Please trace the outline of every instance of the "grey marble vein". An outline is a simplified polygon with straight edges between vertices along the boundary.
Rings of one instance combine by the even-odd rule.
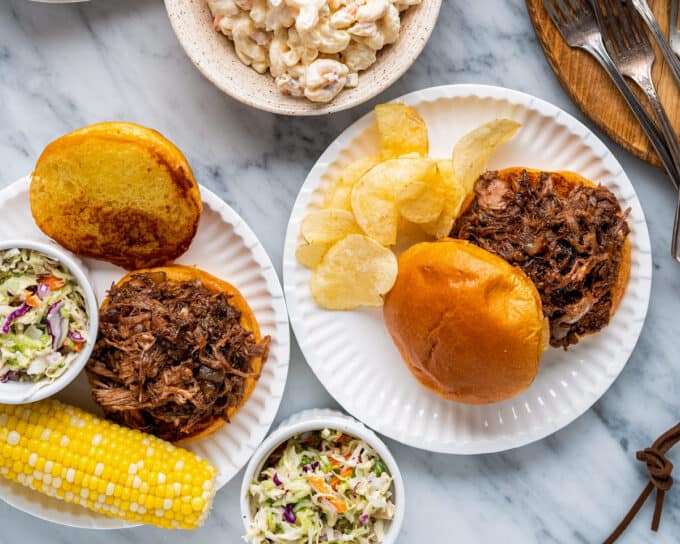
[[[194,68],[175,39],[160,0],[95,0],[81,5],[45,5],[22,0],[0,1],[0,180],[6,184],[28,173],[45,144],[68,130],[101,120],[122,119],[141,123],[160,130],[184,149],[201,183],[215,191],[240,212],[260,237],[280,273],[284,232],[295,195],[316,158],[343,129],[377,103],[423,87],[452,83],[488,83],[519,89],[553,102],[589,124],[568,98],[553,75],[537,43],[522,0],[444,0],[441,17],[430,42],[420,59],[394,86],[372,102],[352,111],[316,119],[290,119],[252,110],[223,95]],[[402,468],[408,492],[408,508],[400,544],[476,543],[600,543],[632,503],[645,483],[644,472],[632,456],[680,418],[680,323],[680,268],[672,263],[668,252],[674,195],[664,176],[604,139],[628,172],[642,203],[650,226],[654,259],[654,279],[650,311],[641,340],[621,376],[593,409],[563,430],[539,443],[501,454],[467,457],[436,455],[387,441]],[[219,493],[206,527],[192,533],[170,533],[147,527],[113,532],[80,531],[45,523],[0,503],[0,544],[58,544],[237,543],[242,533],[238,505],[240,474]],[[297,345],[293,347],[289,380],[277,421],[308,407],[337,407],[305,363]],[[646,507],[621,542],[662,544],[680,541],[680,489],[673,489],[668,495],[660,534],[650,534],[651,506]]]

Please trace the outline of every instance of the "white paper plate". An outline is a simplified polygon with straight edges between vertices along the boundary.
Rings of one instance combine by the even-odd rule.
[[[253,232],[234,210],[208,189],[201,187],[203,210],[198,232],[188,252],[177,261],[182,264],[194,265],[235,285],[245,297],[256,316],[263,335],[272,335],[270,353],[258,383],[249,399],[233,419],[214,434],[186,446],[215,465],[218,470],[217,489],[223,487],[246,463],[264,438],[278,410],[287,377],[290,347],[288,318],[279,280],[267,254]],[[79,506],[68,504],[5,480],[0,479],[0,498],[12,506],[42,519],[74,527],[104,529],[129,527],[133,525],[120,520],[99,515]],[[0,191],[0,238],[17,238],[48,240],[35,225],[31,215],[28,195],[29,178],[24,178]],[[99,302],[104,297],[107,289],[125,274],[124,270],[104,262],[85,259]],[[59,398],[95,413],[102,414],[90,397],[89,386],[83,374],[60,394]]]
[[[383,434],[411,446],[444,453],[475,454],[511,449],[542,438],[572,422],[606,392],[626,363],[638,339],[647,310],[651,285],[650,241],[642,209],[633,188],[617,160],[588,128],[555,106],[528,95],[503,88],[474,85],[459,85],[433,88],[403,96],[399,101],[414,106],[428,123],[431,154],[436,157],[449,157],[454,143],[466,132],[497,117],[508,117],[523,123],[523,130],[494,154],[490,169],[520,165],[549,170],[571,169],[604,184],[618,196],[623,208],[631,207],[632,270],[628,290],[611,324],[599,334],[586,338],[568,351],[551,349],[545,354],[538,377],[529,391],[511,400],[490,405],[476,406],[445,401],[419,384],[405,366],[384,325],[381,308],[338,313],[323,310],[314,303],[309,290],[310,272],[294,260],[301,220],[310,211],[320,208],[323,195],[344,165],[356,158],[379,151],[372,112],[347,129],[326,151],[312,169],[297,198],[288,227],[284,256],[284,288],[293,329],[306,359],[324,386],[349,413]]]

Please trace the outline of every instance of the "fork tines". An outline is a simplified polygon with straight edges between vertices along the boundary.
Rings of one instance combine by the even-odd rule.
[[[651,45],[643,27],[643,23],[639,14],[630,3],[625,0],[592,0],[596,15],[601,22],[602,29],[606,29],[604,38],[608,48],[613,48],[615,52],[620,53],[640,45],[647,46]]]
[[[592,12],[588,0],[543,0],[543,3],[555,25],[559,28],[570,23],[574,18]]]

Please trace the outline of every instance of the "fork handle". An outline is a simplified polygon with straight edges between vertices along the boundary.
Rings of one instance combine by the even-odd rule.
[[[616,86],[640,124],[654,148],[676,189],[680,189],[680,173],[677,169],[662,135],[651,117],[644,108],[638,97],[631,89],[607,52],[600,35],[596,37],[582,47],[599,62]]]
[[[641,16],[650,30],[664,57],[676,82],[680,87],[680,61],[672,49],[657,21],[646,0],[632,0],[633,5]],[[654,87],[651,83],[650,85],[642,87],[649,99],[655,114],[660,123],[662,132],[666,139],[676,169],[680,170],[680,144],[677,136]],[[676,209],[672,234],[671,251],[673,258],[680,263],[680,195],[679,193]],[[677,24],[677,21],[670,21],[671,25]]]
[[[635,80],[648,98],[666,141],[667,146],[676,171],[680,171],[680,142],[664,107],[656,90],[650,74],[643,80]],[[672,256],[676,261],[680,262],[680,193],[677,201],[673,229],[672,233],[671,252]]]
[[[673,258],[676,262],[680,263],[680,191],[677,196],[673,228],[672,232],[671,243],[671,254]]]
[[[672,161],[678,171],[680,171],[680,142],[656,89],[649,73],[644,79],[635,79],[641,89],[647,97],[660,127],[662,135],[665,139]]]
[[[632,4],[641,16],[650,30],[664,57],[677,84],[680,86],[680,61],[672,49],[669,42],[649,6],[646,0],[632,0]],[[670,25],[678,23],[671,21]]]

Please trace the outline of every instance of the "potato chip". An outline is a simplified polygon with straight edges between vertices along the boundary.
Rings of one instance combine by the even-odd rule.
[[[449,159],[438,159],[436,163],[440,180],[442,180],[448,184],[452,184],[455,183],[454,177],[454,173],[453,160]]]
[[[463,136],[456,145],[453,152],[453,162],[454,174],[457,181],[468,192],[472,192],[475,182],[483,173],[493,151],[499,146],[511,138],[519,129],[522,125],[511,119],[497,119],[483,125]]]
[[[331,310],[349,310],[362,306],[380,307],[383,302],[382,296],[390,290],[396,280],[398,270],[397,259],[393,252],[366,236],[354,234],[342,239],[330,248],[312,275],[311,292],[318,305]]]
[[[431,183],[421,182],[412,182],[400,189],[397,193],[396,200],[399,212],[404,218],[411,222],[419,224],[435,221],[440,215],[444,207],[445,197],[443,193],[435,186]]]
[[[453,226],[455,220],[459,215],[466,198],[467,193],[454,176],[453,161],[449,160],[439,160],[437,163],[437,180],[444,199],[443,207],[441,213],[438,218],[431,222],[425,223],[421,225],[422,229],[427,233],[437,238],[442,238],[448,236]]]
[[[362,232],[352,213],[345,210],[328,208],[309,213],[303,220],[301,224],[301,233],[304,239],[310,244],[319,243],[333,243],[345,237],[350,234],[358,234]]]
[[[314,243],[310,244],[304,243],[297,247],[296,254],[296,259],[299,263],[308,268],[313,269],[317,267],[332,244],[324,243]]]
[[[382,104],[375,107],[378,131],[380,136],[382,155],[383,159],[388,159],[415,152],[422,156],[427,156],[429,148],[427,125],[420,115],[412,108],[403,104]]]
[[[411,222],[400,216],[398,226],[398,237],[396,246],[397,252],[417,243],[430,241],[431,236],[424,232],[422,225]]]
[[[323,206],[325,208],[342,209],[348,211],[352,211],[351,202],[351,194],[352,186],[336,185],[326,196]]]
[[[402,188],[410,183],[426,180],[436,172],[436,165],[431,159],[390,159],[379,164],[367,172],[355,185],[352,191],[352,208],[357,222],[366,234],[385,246],[394,245],[396,241],[399,216],[396,201],[396,195]]]
[[[380,162],[380,157],[375,155],[360,158],[353,161],[344,167],[339,177],[325,196],[323,207],[328,208],[344,209],[351,212],[351,190],[355,183],[370,169]]]

